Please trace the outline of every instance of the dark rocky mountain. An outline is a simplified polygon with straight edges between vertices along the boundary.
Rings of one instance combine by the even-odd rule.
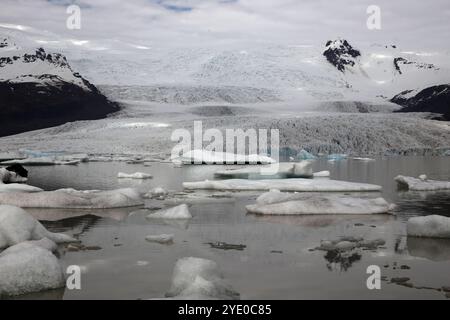
[[[347,40],[339,40],[341,39],[333,41],[329,40],[326,44],[326,50],[322,53],[330,63],[336,67],[339,71],[344,72],[346,66],[355,66],[355,58],[361,55],[359,51],[355,49],[349,44]]]
[[[406,90],[395,96],[390,101],[404,107],[397,112],[426,112],[438,114],[431,119],[450,121],[450,84],[444,84],[429,87],[422,90],[415,94],[415,92],[411,90]]]
[[[60,53],[48,53],[42,48],[32,51],[24,51],[19,48],[8,38],[0,38],[0,136],[4,136],[59,125],[71,121],[100,119],[120,109],[118,104],[110,101],[92,84],[77,73],[72,70],[66,58]]]

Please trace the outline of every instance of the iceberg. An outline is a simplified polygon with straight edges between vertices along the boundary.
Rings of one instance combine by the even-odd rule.
[[[312,178],[314,174],[313,175],[312,168],[312,163],[309,161],[303,161],[298,163],[278,163],[276,167],[264,166],[255,166],[243,168],[222,170],[215,172],[214,175],[219,178],[231,178],[250,179],[263,178],[268,176],[268,173],[264,173],[263,169],[278,168],[272,175],[278,178]]]
[[[329,177],[330,175],[330,171],[325,170],[325,171],[314,172],[313,175],[313,177]]]
[[[135,179],[148,179],[152,178],[152,175],[146,173],[138,172],[131,174],[130,174],[119,172],[118,174],[118,178]]]
[[[296,157],[299,160],[313,160],[317,157],[307,151],[303,149],[299,151]]]
[[[216,299],[223,300],[238,300],[240,296],[223,278],[218,269],[217,264],[213,261],[205,259],[192,257],[180,258],[176,263],[174,268],[171,287],[165,296],[168,298],[183,300],[181,299],[198,300]]]
[[[152,189],[145,195],[145,197],[154,199],[153,198],[162,200],[168,195],[168,191],[165,189],[161,187],[156,187]]]
[[[172,234],[163,234],[159,235],[150,235],[145,238],[147,242],[153,242],[161,244],[171,244],[173,243],[174,235]]]
[[[45,238],[47,238],[57,243],[70,242],[75,242],[76,240],[69,236],[64,234],[48,232],[45,227],[23,209],[17,207],[6,205],[0,205],[0,249],[15,245],[28,240],[39,240]]]
[[[0,184],[5,183],[22,183],[27,181],[27,177],[23,177],[16,173],[17,172],[10,171],[4,168],[0,168]]]
[[[446,190],[450,190],[450,181],[444,181],[428,180],[426,175],[421,175],[420,178],[411,177],[399,175],[393,179],[397,182],[398,187],[401,188],[410,190],[415,191],[427,191]]]
[[[373,199],[367,198],[360,198],[348,196],[334,195],[291,193],[273,192],[263,193],[257,200],[257,204],[245,206],[248,212],[257,214],[278,215],[290,215],[339,214],[352,215],[377,214],[388,213],[390,206],[382,197]]]
[[[41,192],[44,191],[40,188],[23,184],[16,183],[4,184],[0,183],[0,197],[2,197],[1,193],[24,193],[37,192]]]
[[[381,186],[377,185],[325,179],[313,179],[293,178],[291,179],[273,179],[251,180],[241,179],[215,180],[211,181],[209,180],[194,182],[183,182],[183,188],[190,190],[197,190],[201,189],[206,190],[246,191],[268,191],[271,189],[277,189],[281,191],[315,192],[348,192],[371,191],[381,191]]]
[[[75,159],[65,160],[63,159],[59,160],[58,158],[50,157],[34,157],[36,158],[31,158],[21,159],[11,160],[2,162],[2,164],[7,165],[18,164],[31,166],[33,165],[37,166],[56,165],[76,165],[80,163],[80,159]]]
[[[102,209],[117,208],[139,206],[145,204],[138,190],[133,188],[124,188],[113,190],[104,191],[94,190],[87,190],[81,191],[73,189],[60,189],[53,191],[48,191],[34,192],[25,194],[21,192],[10,192],[4,194],[0,193],[0,204],[17,206],[24,208],[61,208],[84,209]]]
[[[270,157],[256,154],[244,155],[224,152],[203,150],[193,150],[183,154],[182,156],[176,157],[171,157],[171,160],[180,162],[183,164],[269,164],[277,162]]]
[[[442,216],[436,215],[429,215],[431,216],[416,217],[410,218],[407,223],[407,235],[414,237],[437,238],[450,238],[450,218]]]
[[[173,219],[188,219],[192,218],[192,216],[186,204],[182,204],[168,209],[160,210],[154,213],[148,215],[147,218],[152,219],[152,218]]]
[[[29,241],[31,242],[17,244],[0,253],[0,297],[7,296],[13,296],[53,289],[62,288],[65,284],[65,278],[63,270],[57,258],[45,244]]]

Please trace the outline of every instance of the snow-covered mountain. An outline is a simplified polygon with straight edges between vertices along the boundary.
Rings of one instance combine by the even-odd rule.
[[[12,39],[8,37],[0,37],[0,136],[57,125],[69,121],[101,118],[112,112],[119,110],[118,105],[111,102],[99,92],[97,88],[79,74],[73,71],[65,56],[59,53],[50,53],[42,48],[33,49],[23,48]]]

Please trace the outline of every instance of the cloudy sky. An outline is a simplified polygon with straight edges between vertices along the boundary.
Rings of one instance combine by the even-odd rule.
[[[119,0],[1,0],[0,27],[17,28],[33,33],[38,37],[73,39],[77,45],[85,44],[93,49],[99,49],[114,41],[130,43],[141,49],[153,46],[191,45],[196,46],[205,46],[231,43],[235,42],[248,43],[320,44],[337,37],[347,38],[351,41],[369,43],[376,42],[386,44],[395,43],[407,49],[442,48],[448,49],[450,36],[450,0],[413,1],[409,0],[344,0],[338,1],[314,0]],[[69,4],[78,4],[81,8],[81,30],[69,30],[66,26],[67,13],[66,9]],[[381,10],[381,30],[370,30],[365,26],[368,16],[366,12],[368,5],[378,5]]]

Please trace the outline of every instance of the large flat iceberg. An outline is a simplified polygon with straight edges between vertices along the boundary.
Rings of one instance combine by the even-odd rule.
[[[187,257],[178,260],[175,265],[171,286],[170,290],[166,293],[166,297],[176,299],[198,300],[209,299],[232,300],[239,299],[240,295],[226,282],[218,271],[217,264],[213,261],[201,258]]]
[[[109,191],[89,190],[81,191],[73,189],[61,189],[53,191],[46,191],[29,193],[25,194],[20,192],[12,192],[4,194],[0,193],[0,204],[12,205],[25,208],[62,208],[85,209],[101,209],[125,207],[129,207],[143,205],[144,202],[138,190],[133,188],[124,188]]]
[[[303,161],[298,163],[279,163],[275,165],[263,166],[254,166],[245,168],[235,169],[221,170],[214,173],[215,177],[226,178],[239,178],[243,179],[262,178],[269,176],[267,175],[273,176],[279,178],[311,178],[315,175],[312,170],[312,162],[308,161]],[[326,172],[321,172],[318,176],[323,176]],[[275,170],[270,170],[273,168]]]
[[[74,242],[76,240],[69,236],[64,234],[54,233],[47,231],[44,226],[24,210],[17,207],[6,205],[0,205],[0,249],[15,245],[28,240],[39,240],[45,238],[47,238],[57,243],[66,242]]]
[[[425,175],[422,175],[418,178],[410,177],[400,175],[394,178],[400,188],[405,188],[414,191],[427,191],[446,190],[450,190],[450,181],[441,181],[431,180],[427,179]]]
[[[224,152],[204,150],[193,150],[185,153],[181,156],[177,157],[172,157],[171,160],[175,162],[180,162],[184,164],[269,164],[277,162],[270,157],[261,155],[255,154],[244,155]]]
[[[198,189],[209,190],[243,191],[268,191],[271,189],[277,189],[281,191],[315,192],[348,192],[371,191],[381,191],[381,186],[370,184],[324,179],[310,179],[294,178],[292,179],[273,179],[251,180],[241,179],[219,180],[208,180],[196,182],[184,182],[183,186],[185,189],[194,190]]]
[[[354,214],[358,215],[367,214],[378,214],[387,213],[391,206],[382,198],[361,198],[348,196],[334,195],[291,193],[273,192],[273,191],[261,195],[257,200],[257,204],[245,206],[248,212],[257,214],[274,215],[302,215],[325,214]]]
[[[407,223],[407,235],[415,237],[438,238],[450,238],[450,218],[442,216],[436,215],[429,215],[431,216],[416,217],[410,218]]]

